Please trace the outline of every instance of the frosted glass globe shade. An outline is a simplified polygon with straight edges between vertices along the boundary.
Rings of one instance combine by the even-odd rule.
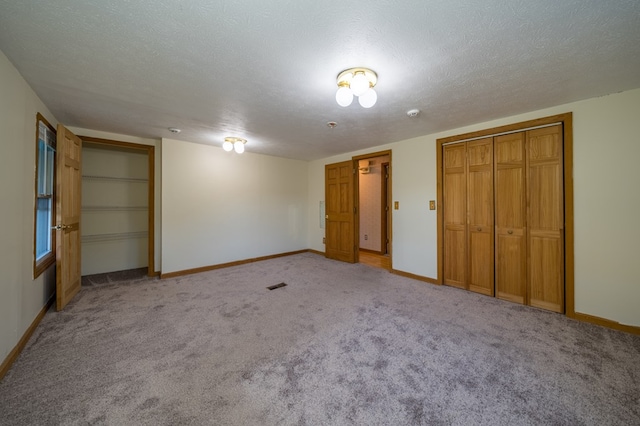
[[[343,107],[347,107],[348,106],[352,103],[353,99],[353,94],[351,90],[347,87],[340,87],[337,92],[336,95],[336,100],[339,105]]]
[[[370,108],[376,104],[377,100],[377,94],[374,89],[370,88],[363,94],[358,98],[359,104],[364,108]]]
[[[225,151],[229,152],[233,149],[233,145],[232,142],[228,141],[225,141],[222,146],[222,147]]]
[[[243,153],[245,149],[244,147],[244,143],[240,141],[238,141],[233,144],[235,152],[239,154]]]
[[[364,73],[358,71],[354,76],[350,84],[350,87],[354,95],[360,96],[366,92],[370,87],[369,82]]]

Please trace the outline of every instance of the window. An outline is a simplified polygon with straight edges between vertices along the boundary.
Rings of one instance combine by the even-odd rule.
[[[55,234],[52,229],[54,221],[55,207],[54,193],[55,183],[55,158],[56,134],[54,129],[41,114],[37,114],[36,161],[35,188],[35,201],[34,260],[34,278],[38,276],[55,261]]]

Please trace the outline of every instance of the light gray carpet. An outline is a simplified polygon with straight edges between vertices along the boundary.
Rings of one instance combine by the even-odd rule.
[[[570,320],[566,317],[447,287],[436,286],[393,275],[380,269],[331,261],[308,253],[173,279],[134,281],[86,287],[63,313],[49,312],[20,357],[0,385],[0,424],[16,425],[82,424],[137,425],[475,425],[640,425],[640,337]],[[285,281],[286,287],[270,291],[265,287]]]

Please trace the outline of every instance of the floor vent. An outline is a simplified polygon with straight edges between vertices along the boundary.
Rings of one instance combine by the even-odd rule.
[[[266,289],[272,290],[277,289],[283,287],[285,287],[287,284],[283,282],[281,283],[266,287],[268,288]]]

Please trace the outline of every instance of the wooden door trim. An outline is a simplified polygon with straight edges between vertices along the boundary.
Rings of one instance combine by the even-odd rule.
[[[390,165],[388,161],[381,164],[382,171],[381,182],[381,197],[382,201],[381,206],[381,214],[382,218],[381,223],[381,253],[382,255],[386,254],[389,245],[388,242],[388,229],[390,209],[388,204],[389,198],[388,191],[389,193],[389,173]]]
[[[147,153],[148,161],[148,251],[148,270],[147,275],[151,277],[159,275],[155,270],[155,146],[111,140],[86,136],[78,136],[82,141],[94,144],[98,144],[112,147],[116,147],[135,152],[143,151]]]
[[[374,158],[388,155],[390,157],[389,162],[390,164],[391,162],[391,150],[383,150],[385,151],[381,151],[355,156],[352,157],[352,160],[357,161],[361,160]]]
[[[565,313],[568,317],[576,318],[575,306],[574,273],[574,211],[573,206],[574,202],[573,189],[573,137],[572,112],[560,114],[506,125],[439,139],[436,140],[437,202],[437,235],[438,271],[437,284],[443,284],[444,256],[444,239],[443,232],[444,220],[442,207],[443,203],[443,159],[442,152],[444,144],[459,142],[477,138],[494,136],[500,134],[515,131],[523,131],[535,127],[559,123],[563,125],[563,145],[564,149],[563,164],[564,196],[565,226]]]
[[[447,144],[457,142],[461,142],[472,139],[486,137],[491,137],[510,132],[517,132],[531,129],[540,126],[545,126],[560,123],[564,123],[567,119],[571,121],[572,113],[570,112],[568,113],[561,114],[520,122],[506,125],[462,134],[443,138],[436,140],[437,144]]]
[[[575,272],[574,269],[574,199],[573,168],[573,134],[572,113],[566,113],[566,118],[562,121],[563,125],[563,176],[564,186],[565,242],[565,313],[569,317],[576,318],[575,306],[574,283]]]
[[[354,256],[354,263],[359,263],[360,261],[359,257],[360,245],[360,221],[359,184],[360,180],[359,165],[359,161],[352,157],[351,161],[353,170],[353,194],[352,192],[354,212],[353,225]]]

